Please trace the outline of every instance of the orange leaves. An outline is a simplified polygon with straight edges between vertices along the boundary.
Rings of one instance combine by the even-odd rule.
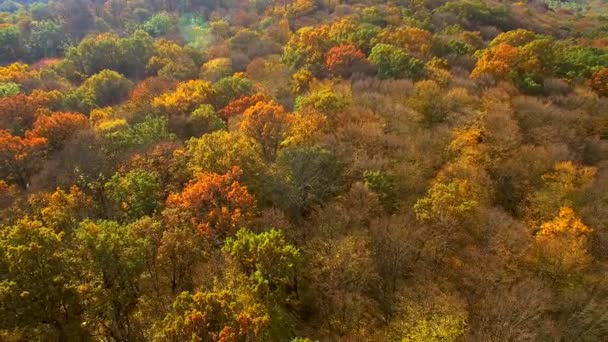
[[[175,83],[169,80],[159,77],[150,77],[139,83],[135,86],[131,92],[129,99],[134,105],[139,107],[148,105],[152,101],[154,97],[158,96],[174,87]]]
[[[347,74],[350,68],[354,66],[357,63],[365,59],[365,56],[362,51],[361,51],[352,45],[340,45],[329,50],[326,57],[325,65],[328,70],[334,73],[342,75]]]
[[[244,114],[243,120],[240,126],[241,131],[258,141],[264,150],[264,154],[267,160],[274,160],[277,151],[281,143],[285,138],[292,121],[292,117],[284,110],[282,106],[274,102],[266,102],[262,101],[247,109]]]
[[[52,107],[59,102],[61,95],[58,91],[45,92],[38,90],[34,90],[31,95],[19,94],[7,97],[0,98],[0,124],[0,129],[8,129],[16,133],[20,133],[29,128],[40,111],[49,110],[45,107]]]
[[[246,187],[241,185],[238,180],[242,173],[239,167],[235,166],[227,173],[223,175],[212,173],[200,172],[184,189],[181,193],[172,193],[167,200],[167,207],[180,209],[189,213],[192,221],[203,234],[218,239],[222,239],[228,235],[234,233],[251,218],[256,202],[254,198],[248,191]]]
[[[508,75],[516,65],[520,56],[520,52],[519,49],[510,45],[502,42],[495,47],[483,51],[479,57],[478,61],[475,68],[470,75],[474,78],[478,78],[484,75],[489,75],[499,79],[506,79]]]
[[[47,142],[46,138],[32,137],[23,138],[18,136],[13,136],[8,130],[0,130],[0,178],[12,180],[19,184],[21,187],[26,188],[29,177],[35,168],[37,159],[43,151],[43,149]]]
[[[261,93],[257,93],[249,96],[242,96],[236,100],[232,101],[218,112],[221,117],[226,120],[234,116],[240,115],[244,113],[246,109],[254,105],[259,102],[268,100],[267,96]]]
[[[34,123],[33,128],[27,132],[26,136],[32,138],[38,137],[47,139],[50,147],[54,149],[58,149],[62,147],[64,142],[71,137],[78,131],[88,128],[89,124],[87,118],[83,115],[79,113],[57,112],[50,115],[43,115],[38,117]]]
[[[595,72],[592,76],[590,81],[591,87],[596,92],[601,96],[608,96],[608,68],[604,68]]]

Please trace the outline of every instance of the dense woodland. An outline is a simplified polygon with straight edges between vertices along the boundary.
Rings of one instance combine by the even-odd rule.
[[[604,0],[579,1],[409,0],[54,0],[44,2],[0,1],[0,340],[5,341],[541,341],[608,341],[608,3]]]

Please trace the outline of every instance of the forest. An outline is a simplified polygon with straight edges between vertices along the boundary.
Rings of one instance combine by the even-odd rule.
[[[0,0],[0,341],[111,341],[227,342],[400,341],[405,342],[608,341],[608,0]]]

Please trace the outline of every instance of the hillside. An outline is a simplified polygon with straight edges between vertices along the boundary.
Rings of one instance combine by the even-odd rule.
[[[604,0],[574,1],[412,0],[53,0],[45,2],[4,0],[0,5],[0,341],[295,341],[608,341],[608,3]]]

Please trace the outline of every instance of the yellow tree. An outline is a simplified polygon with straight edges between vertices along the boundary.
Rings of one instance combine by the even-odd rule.
[[[213,91],[211,83],[201,80],[192,80],[178,84],[176,90],[173,92],[156,97],[153,101],[153,106],[156,108],[169,115],[188,115],[201,105],[207,103],[211,102]]]
[[[556,217],[549,221],[542,224],[535,238],[540,250],[541,267],[544,272],[548,272],[552,276],[561,278],[564,277],[570,277],[582,271],[591,263],[592,259],[588,249],[588,239],[593,230],[586,226],[572,208],[568,207],[562,207]]]
[[[474,78],[479,78],[485,75],[491,76],[497,79],[507,79],[510,72],[512,72],[518,62],[520,56],[520,52],[518,48],[506,43],[499,43],[497,46],[484,50],[479,54],[477,63],[470,76]]]
[[[559,208],[565,206],[576,207],[585,199],[584,193],[591,187],[594,182],[597,171],[596,167],[581,166],[571,161],[557,162],[552,171],[547,173],[542,176],[543,184],[541,188],[529,196],[525,204],[525,208],[522,209],[526,220],[531,227],[537,229],[543,221],[550,219],[558,212]]]

